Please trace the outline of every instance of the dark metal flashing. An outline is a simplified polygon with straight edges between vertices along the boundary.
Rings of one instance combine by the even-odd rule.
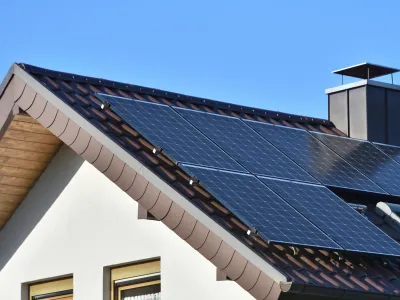
[[[187,102],[192,104],[209,106],[215,110],[222,109],[232,111],[242,116],[246,114],[254,115],[262,117],[266,117],[314,125],[319,125],[332,126],[333,124],[328,120],[278,112],[234,104],[181,94],[146,87],[123,83],[102,79],[77,75],[69,73],[54,71],[22,63],[17,64],[26,71],[34,75],[55,77],[61,80],[78,82],[78,83],[98,85],[110,88],[115,88],[137,93],[142,93],[155,96],[169,98],[178,101]]]
[[[8,85],[12,78],[14,74],[14,64],[13,64],[8,71],[4,78],[0,84],[0,99]]]
[[[396,299],[400,299],[400,296],[394,295],[388,296],[390,295],[370,292],[361,292],[343,289],[324,287],[315,286],[304,284],[293,283],[290,288],[287,292],[291,294],[299,294],[312,296],[316,296],[327,297],[336,299],[367,300],[381,300]]]
[[[14,92],[11,87],[9,94],[5,93],[7,88],[11,82],[14,75],[14,63],[10,68],[0,85],[0,99],[3,101],[0,104],[0,139],[2,138],[8,128],[8,127],[11,122],[14,115],[19,112],[19,109],[14,108],[12,98],[14,96]]]

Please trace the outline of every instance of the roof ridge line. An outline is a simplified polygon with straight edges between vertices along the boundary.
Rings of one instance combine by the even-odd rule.
[[[18,63],[19,66],[25,70],[32,73],[44,76],[51,76],[65,80],[88,84],[99,85],[111,88],[126,90],[133,92],[172,99],[176,101],[185,102],[192,104],[202,105],[211,107],[216,110],[220,109],[232,111],[239,114],[248,114],[257,116],[277,119],[315,125],[333,126],[332,122],[326,119],[316,118],[305,116],[269,110],[252,107],[214,100],[198,97],[152,88],[126,83],[118,82],[106,79],[80,75],[71,73],[52,70],[23,63]]]

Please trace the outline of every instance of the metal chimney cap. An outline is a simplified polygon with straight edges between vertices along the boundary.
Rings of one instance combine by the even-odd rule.
[[[332,72],[332,73],[347,76],[363,79],[370,79],[399,72],[400,70],[395,68],[387,67],[375,64],[365,62],[360,64],[341,69]]]

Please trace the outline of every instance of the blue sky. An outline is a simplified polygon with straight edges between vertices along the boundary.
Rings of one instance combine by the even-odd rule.
[[[0,76],[6,73],[12,62],[24,62],[52,69],[99,77],[251,106],[317,117],[327,118],[327,101],[323,89],[340,84],[340,77],[331,74],[332,70],[366,61],[400,68],[400,60],[398,14],[400,10],[400,1],[335,0],[329,1],[269,1],[265,0],[241,1],[177,1],[138,1],[134,0],[94,1],[90,0],[48,1],[14,0],[0,2],[1,45],[0,50]],[[400,83],[400,74],[394,80]]]

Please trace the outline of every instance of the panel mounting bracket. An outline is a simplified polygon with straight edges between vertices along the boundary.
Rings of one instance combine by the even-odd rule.
[[[101,107],[102,110],[106,109],[111,107],[111,104],[107,101],[106,100],[102,102]]]
[[[189,183],[191,186],[195,186],[199,185],[200,181],[196,176],[194,176],[190,179]]]
[[[163,150],[162,147],[158,146],[155,146],[152,151],[154,155],[155,154],[162,153]]]

